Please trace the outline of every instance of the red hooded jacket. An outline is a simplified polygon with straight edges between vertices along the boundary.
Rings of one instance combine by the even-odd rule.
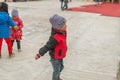
[[[54,37],[58,43],[55,47],[54,50],[55,50],[54,54],[54,58],[57,59],[61,59],[65,57],[66,56],[67,48],[66,36],[66,32],[63,34],[58,34],[58,33],[54,35]]]

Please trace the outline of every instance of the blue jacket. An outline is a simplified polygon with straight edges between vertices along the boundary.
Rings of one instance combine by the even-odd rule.
[[[9,15],[7,14],[9,13],[4,12],[0,12],[0,38],[9,38],[10,36],[10,25],[12,27],[16,26],[16,25]]]

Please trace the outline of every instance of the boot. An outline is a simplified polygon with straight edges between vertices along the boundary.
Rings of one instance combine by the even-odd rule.
[[[59,75],[57,80],[62,80]]]

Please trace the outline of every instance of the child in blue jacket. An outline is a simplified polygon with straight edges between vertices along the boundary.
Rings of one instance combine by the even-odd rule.
[[[10,37],[10,26],[15,28],[17,31],[17,26],[16,25],[9,15],[8,12],[8,7],[7,3],[3,2],[0,2],[0,59],[1,57],[1,51],[3,38],[7,44],[9,55],[9,57],[12,57],[13,55],[11,42]]]

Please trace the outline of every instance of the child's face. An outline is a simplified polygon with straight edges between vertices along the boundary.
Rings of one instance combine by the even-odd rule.
[[[65,23],[60,29],[60,31],[66,31],[66,29],[67,25]]]
[[[17,17],[16,16],[12,16],[12,19],[16,19]]]

